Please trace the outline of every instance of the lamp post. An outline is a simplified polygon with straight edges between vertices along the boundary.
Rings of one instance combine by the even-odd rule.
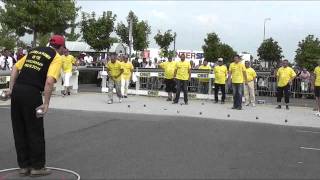
[[[264,28],[263,41],[265,40],[265,30],[266,22],[269,20],[271,20],[271,18],[265,18],[264,21]]]

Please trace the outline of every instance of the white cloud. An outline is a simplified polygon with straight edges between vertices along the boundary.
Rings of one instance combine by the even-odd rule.
[[[195,20],[202,25],[208,27],[212,27],[217,24],[218,20],[218,17],[216,15],[210,14],[206,14],[208,15],[199,15],[195,17]]]
[[[153,16],[158,18],[161,19],[166,19],[167,17],[167,15],[163,12],[156,10],[152,10],[151,12]]]

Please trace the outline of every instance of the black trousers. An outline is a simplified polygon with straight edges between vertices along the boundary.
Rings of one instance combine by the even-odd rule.
[[[278,87],[277,90],[277,102],[280,103],[282,99],[282,98],[284,94],[285,100],[286,105],[288,102],[289,104],[290,90],[290,85],[287,85],[283,87]]]
[[[225,93],[226,95],[225,88],[226,90],[225,85],[226,84],[219,84],[215,83],[215,88],[214,93],[215,97],[215,101],[218,102],[218,95],[219,89],[221,90],[222,94],[221,101],[224,102],[225,100]]]
[[[184,95],[184,102],[187,103],[188,101],[188,80],[181,80],[177,79],[176,84],[177,82],[177,88],[176,97],[174,101],[174,102],[178,103],[176,102],[179,102],[180,94],[181,90],[183,91]]]
[[[18,164],[20,168],[24,168],[29,167],[37,169],[45,167],[45,148],[44,129],[43,118],[37,118],[35,109],[42,104],[42,98],[40,90],[32,86],[19,84],[16,84],[13,89],[11,100],[11,114],[13,131],[17,157]]]

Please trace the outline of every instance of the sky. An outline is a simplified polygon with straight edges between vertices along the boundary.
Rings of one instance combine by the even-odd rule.
[[[320,1],[151,1],[153,0],[145,1],[91,1],[77,0],[77,6],[82,6],[81,11],[88,12],[94,11],[97,15],[101,15],[103,11],[111,11],[117,15],[117,22],[121,21],[125,22],[130,9],[138,16],[139,20],[146,20],[151,27],[152,32],[149,38],[150,43],[149,48],[159,48],[153,38],[158,31],[164,32],[169,29],[177,33],[176,46],[177,49],[193,50],[202,50],[202,46],[207,33],[213,32],[217,33],[220,38],[221,42],[226,43],[233,47],[239,53],[244,52],[249,52],[256,58],[258,48],[263,40],[264,19],[271,18],[266,24],[266,38],[271,37],[277,41],[282,48],[284,57],[292,61],[294,58],[298,43],[310,33],[320,38],[320,23],[318,23],[320,18]],[[26,38],[31,40],[30,36]]]

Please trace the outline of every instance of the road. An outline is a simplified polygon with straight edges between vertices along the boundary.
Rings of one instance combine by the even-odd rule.
[[[232,179],[246,179],[250,178],[273,179],[285,178],[290,179],[301,179],[320,178],[320,150],[304,148],[320,148],[320,129],[284,126],[259,123],[177,116],[164,116],[85,111],[52,109],[49,113],[45,123],[48,166],[64,168],[76,171],[81,175],[81,179],[219,179],[223,178]],[[5,107],[0,107],[1,118],[0,123],[0,169],[16,167],[16,157],[13,144],[11,124],[9,114],[9,109]]]

